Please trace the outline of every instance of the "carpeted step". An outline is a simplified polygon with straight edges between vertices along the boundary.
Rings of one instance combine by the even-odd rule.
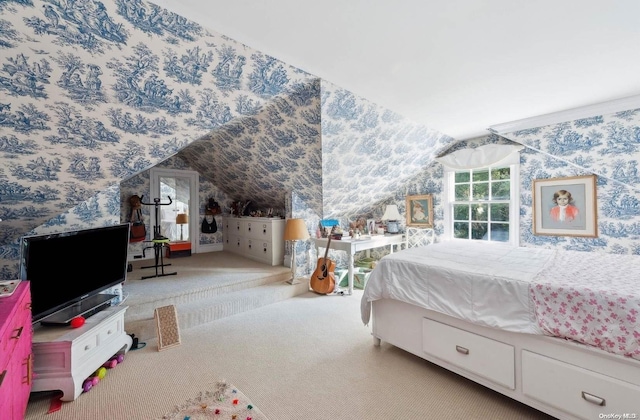
[[[193,279],[186,281],[181,279],[176,282],[164,284],[155,281],[152,287],[146,289],[146,284],[139,283],[125,285],[125,292],[129,297],[123,304],[129,306],[124,322],[152,318],[155,308],[168,305],[178,305],[210,299],[220,295],[249,289],[274,283],[282,282],[291,278],[291,273],[287,270],[274,273],[243,274],[241,279],[231,277],[223,281],[213,281],[199,282]],[[164,282],[170,281],[171,277],[165,277]]]
[[[304,282],[294,285],[282,281],[278,281],[249,288],[213,295],[206,298],[184,302],[165,302],[157,301],[149,316],[142,316],[138,311],[135,317],[130,317],[125,314],[125,329],[128,334],[134,334],[142,341],[157,337],[156,326],[153,317],[153,309],[157,307],[174,304],[177,311],[179,329],[183,330],[267,305],[299,295],[309,291],[308,283]],[[285,275],[285,279],[289,279],[291,274]]]

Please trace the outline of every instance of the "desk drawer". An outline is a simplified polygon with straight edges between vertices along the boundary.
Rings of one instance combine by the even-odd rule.
[[[479,335],[425,318],[423,318],[423,351],[429,354],[510,389],[515,389],[515,352],[513,346],[490,339]]]

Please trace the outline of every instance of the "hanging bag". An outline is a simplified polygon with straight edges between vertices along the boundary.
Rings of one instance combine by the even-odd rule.
[[[206,214],[202,221],[201,230],[202,233],[216,233],[217,231],[217,224],[214,216],[209,214]]]

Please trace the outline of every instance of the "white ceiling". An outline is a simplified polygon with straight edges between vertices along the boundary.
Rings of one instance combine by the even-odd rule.
[[[489,126],[640,94],[640,1],[634,0],[353,0],[268,0],[154,0],[153,2],[202,25],[346,89],[355,94],[455,138],[464,139],[485,135]]]

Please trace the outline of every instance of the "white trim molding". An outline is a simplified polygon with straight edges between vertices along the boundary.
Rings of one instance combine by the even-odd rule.
[[[518,131],[551,125],[595,116],[608,114],[640,108],[640,95],[637,95],[606,102],[538,116],[494,125],[487,128],[490,132],[501,135]]]

